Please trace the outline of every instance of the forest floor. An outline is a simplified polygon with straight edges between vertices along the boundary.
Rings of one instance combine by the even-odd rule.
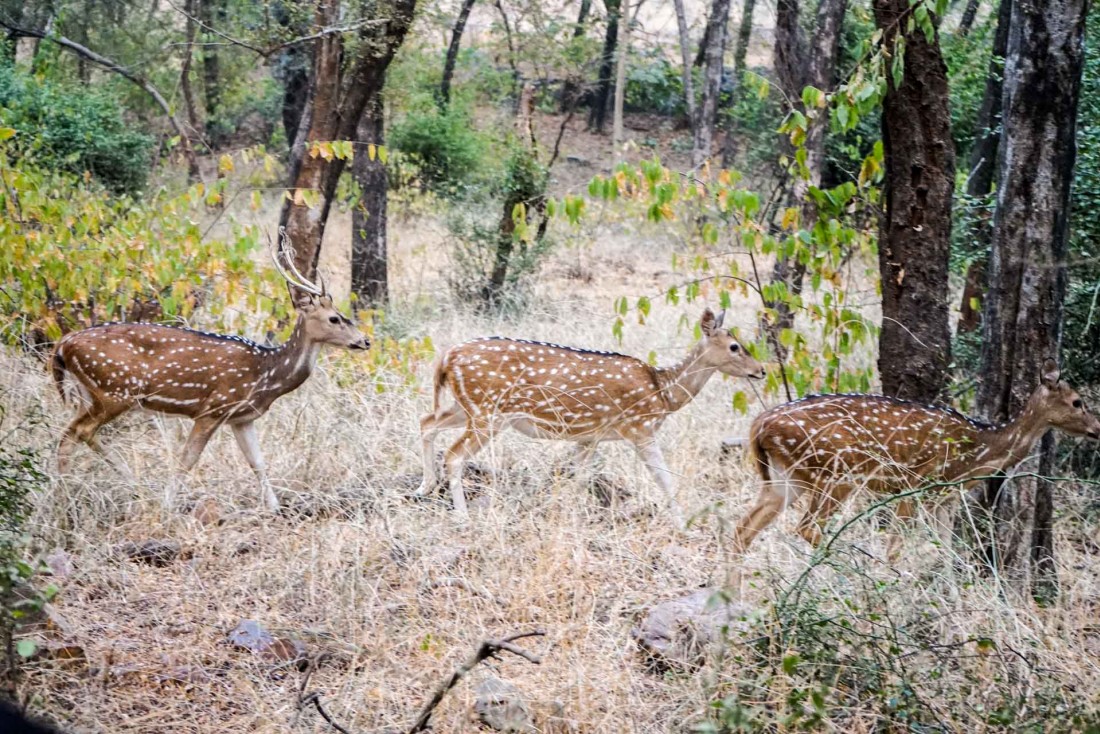
[[[227,431],[215,437],[192,476],[175,478],[172,459],[188,429],[183,422],[148,414],[129,415],[103,431],[103,440],[138,477],[127,481],[86,451],[69,477],[53,476],[35,502],[31,528],[61,587],[47,627],[29,632],[50,652],[27,663],[19,687],[22,698],[73,732],[330,731],[313,707],[299,705],[304,693],[318,692],[326,712],[353,733],[406,729],[436,686],[484,640],[540,628],[547,634],[520,643],[542,659],[539,665],[508,655],[477,668],[442,702],[433,719],[434,732],[476,731],[472,711],[477,685],[493,674],[519,687],[529,702],[538,732],[688,732],[737,681],[737,664],[660,674],[646,668],[630,633],[651,605],[727,579],[729,526],[756,496],[756,478],[739,456],[722,458],[718,443],[727,435],[745,435],[752,415],[778,400],[753,401],[748,417],[733,413],[730,394],[746,384],[718,377],[664,426],[659,439],[679,485],[680,502],[697,520],[686,532],[674,531],[649,473],[624,445],[601,447],[595,471],[618,490],[609,497],[561,471],[571,447],[505,433],[478,457],[489,478],[469,487],[472,519],[458,524],[444,500],[415,501],[409,496],[420,480],[418,418],[430,410],[430,358],[418,364],[414,381],[353,355],[331,352],[303,388],[279,401],[259,425],[262,445],[288,511],[276,518],[261,512],[252,476]],[[656,305],[647,325],[627,324],[621,346],[611,336],[612,304],[618,296],[658,295],[681,278],[669,265],[683,244],[675,229],[601,214],[581,231],[564,231],[521,311],[489,318],[454,302],[447,288],[449,234],[438,216],[398,208],[391,236],[394,303],[388,333],[431,338],[437,350],[490,332],[646,356],[653,349],[666,365],[688,350],[692,337],[679,318],[697,319],[703,304]],[[1094,699],[1100,691],[1100,533],[1081,520],[1085,501],[1066,487],[1058,524],[1062,598],[1049,610],[1000,596],[1000,587],[953,567],[944,548],[928,552],[926,533],[915,530],[896,569],[881,560],[886,540],[865,520],[852,531],[860,552],[871,559],[861,573],[889,586],[888,608],[901,615],[912,609],[938,609],[924,632],[939,645],[952,646],[980,636],[1022,652],[1026,666],[996,654],[988,657],[988,682],[1017,675],[1021,691],[1055,670],[1055,679]],[[6,351],[0,357],[1,426],[52,463],[53,446],[68,417],[39,361]],[[807,568],[810,548],[791,531],[798,514],[793,510],[762,536],[743,563],[740,597],[748,610],[766,610],[783,587]],[[279,638],[297,640],[309,655],[329,653],[307,677],[279,651],[255,654],[230,644],[228,635],[243,620],[254,620]],[[849,708],[829,712],[821,727],[854,731],[882,730],[879,714],[853,700]],[[119,549],[152,539],[176,543],[180,557],[161,566],[134,561]],[[566,152],[586,161],[564,163],[561,184],[575,191],[606,164],[582,146]],[[980,700],[984,684],[947,669],[934,685],[946,707],[965,690]],[[844,570],[823,569],[812,588],[843,597],[854,583]],[[755,330],[755,303],[737,302],[726,324]],[[785,694],[781,687],[757,693],[753,703],[766,708]],[[347,215],[337,212],[328,237],[347,236]],[[321,270],[338,274],[340,254],[328,254]],[[169,489],[176,491],[176,509],[161,503]],[[961,710],[957,722],[983,721]]]

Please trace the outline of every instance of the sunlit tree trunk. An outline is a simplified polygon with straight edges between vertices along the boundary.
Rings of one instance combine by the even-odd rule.
[[[621,0],[605,0],[605,5],[607,12],[607,27],[600,62],[597,85],[594,93],[589,115],[588,125],[589,129],[600,133],[604,131],[607,113],[611,95],[612,77],[619,33],[619,25],[621,9]]]
[[[726,29],[730,8],[730,0],[713,0],[709,10],[705,40],[704,56],[705,60],[702,93],[694,129],[692,155],[692,166],[698,168],[711,156],[720,93],[727,33]]]

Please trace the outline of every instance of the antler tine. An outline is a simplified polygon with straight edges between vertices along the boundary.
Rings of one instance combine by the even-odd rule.
[[[293,250],[288,243],[288,237],[284,228],[280,227],[279,231],[280,239],[280,245],[275,254],[275,266],[288,282],[304,291],[316,296],[324,295],[323,290],[302,276],[294,264]],[[278,262],[278,252],[283,252],[286,263],[294,277],[290,277]]]

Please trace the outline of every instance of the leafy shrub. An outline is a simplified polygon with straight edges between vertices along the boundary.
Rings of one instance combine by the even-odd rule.
[[[425,184],[438,193],[456,194],[468,189],[478,178],[483,169],[482,162],[486,152],[486,142],[476,131],[467,114],[453,106],[443,113],[433,106],[419,111],[411,111],[401,120],[394,124],[389,134],[389,146],[415,159]]]
[[[682,76],[679,67],[675,66],[659,51],[650,51],[641,59],[633,62],[629,68],[624,96],[624,106],[628,111],[639,112],[650,112],[668,116],[685,114],[686,108]]]
[[[9,155],[31,157],[39,166],[80,175],[88,172],[115,193],[134,193],[144,188],[151,159],[153,142],[150,136],[136,130],[119,114],[119,101],[104,89],[37,79],[10,66],[0,65],[0,124],[17,130],[15,148],[9,148]]]

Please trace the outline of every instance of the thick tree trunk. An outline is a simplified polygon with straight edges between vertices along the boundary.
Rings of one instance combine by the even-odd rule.
[[[1003,60],[1006,52],[1013,0],[1001,0],[985,88],[976,126],[976,137],[969,155],[967,193],[971,197],[984,197],[992,191],[1000,136],[1003,70]],[[973,307],[984,295],[988,257],[983,255],[968,266],[960,309],[958,332],[965,333],[975,331],[980,325],[980,308]],[[983,250],[988,246],[991,234],[991,221],[980,222],[974,236]]]
[[[385,164],[378,158],[371,160],[364,142],[384,144],[384,106],[380,95],[376,94],[368,104],[360,122],[357,135],[358,147],[351,171],[361,190],[360,200],[352,213],[352,290],[357,296],[360,304],[376,307],[384,305],[388,300],[387,235],[387,202],[388,182]]]
[[[589,114],[588,126],[590,130],[600,133],[604,132],[608,108],[610,103],[612,79],[618,39],[618,32],[621,10],[621,0],[605,0],[605,5],[607,12],[607,26],[600,64],[597,84]]]
[[[744,0],[742,10],[734,59],[734,73],[735,85],[728,101],[728,109],[732,110],[736,104],[744,79],[748,46],[751,38],[756,0]],[[736,130],[732,113],[726,113],[722,121],[725,133],[722,165],[726,168],[733,167],[737,152],[736,145]]]
[[[694,130],[692,154],[692,165],[696,168],[700,167],[711,155],[721,87],[726,37],[726,29],[730,8],[730,0],[713,0],[709,12],[706,32],[705,63],[702,94]]]
[[[580,84],[577,78],[570,76],[563,85],[560,102],[560,111],[564,113],[571,112],[576,106],[581,94]],[[586,23],[591,7],[592,0],[581,0],[578,16],[573,33],[573,39],[579,39],[585,34]]]
[[[382,90],[386,70],[403,40],[411,22],[416,0],[394,0],[389,6],[380,9],[379,16],[390,18],[386,24],[367,26],[362,30],[357,55],[346,63],[346,73],[341,74],[342,38],[339,34],[328,35],[316,40],[311,83],[310,102],[304,114],[299,139],[292,151],[289,179],[290,196],[284,201],[280,216],[280,226],[284,227],[294,249],[295,265],[308,279],[314,276],[328,215],[339,178],[346,163],[342,160],[307,155],[311,143],[354,139],[366,105]],[[328,0],[317,5],[315,24],[318,28],[332,27],[339,18],[338,0]]]
[[[475,0],[462,0],[462,5],[453,27],[449,46],[446,55],[440,91],[440,107],[445,108],[449,105],[451,84],[463,33]]]
[[[883,320],[880,338],[879,369],[884,393],[906,399],[930,402],[940,399],[947,382],[951,348],[949,327],[948,270],[955,164],[955,154],[951,136],[946,68],[939,48],[938,31],[930,43],[919,26],[905,36],[904,75],[899,88],[890,83],[883,103],[882,126],[885,160],[886,211],[881,228],[879,251]],[[888,48],[905,25],[904,18],[910,10],[909,0],[874,0],[875,25],[882,30]]]
[[[220,126],[222,122],[220,118],[222,89],[221,83],[220,57],[217,46],[223,40],[207,33],[207,43],[204,47],[202,56],[206,127],[206,141],[211,148],[218,149],[222,143]],[[196,0],[199,7],[198,17],[206,26],[221,30],[225,28],[226,20],[226,0]]]
[[[684,0],[674,0],[674,7],[677,18],[678,34],[682,65],[682,81],[685,100],[685,106],[690,126],[693,130],[696,123],[695,97],[694,92],[690,48],[689,28],[684,7]]]
[[[1083,37],[1087,0],[1052,0],[1041,5],[1018,2],[1013,7],[1004,74],[1003,131],[998,157],[999,182],[989,270],[989,290],[983,313],[982,381],[978,393],[978,406],[986,418],[1001,421],[1019,412],[1038,381],[1043,359],[1059,353],[1067,278],[1065,258],[1067,249],[1070,191],[1076,154],[1075,140],[1077,110],[1083,60]],[[1032,561],[1034,593],[1047,599],[1056,592],[1053,541],[1049,525],[1053,506],[1052,483],[1022,479],[1005,482],[995,511],[999,533],[996,560],[1001,573],[1013,579],[1026,576],[1026,558]],[[1055,445],[1052,435],[1043,439],[1039,471],[1051,471]],[[1024,531],[1034,513],[1031,535]]]

